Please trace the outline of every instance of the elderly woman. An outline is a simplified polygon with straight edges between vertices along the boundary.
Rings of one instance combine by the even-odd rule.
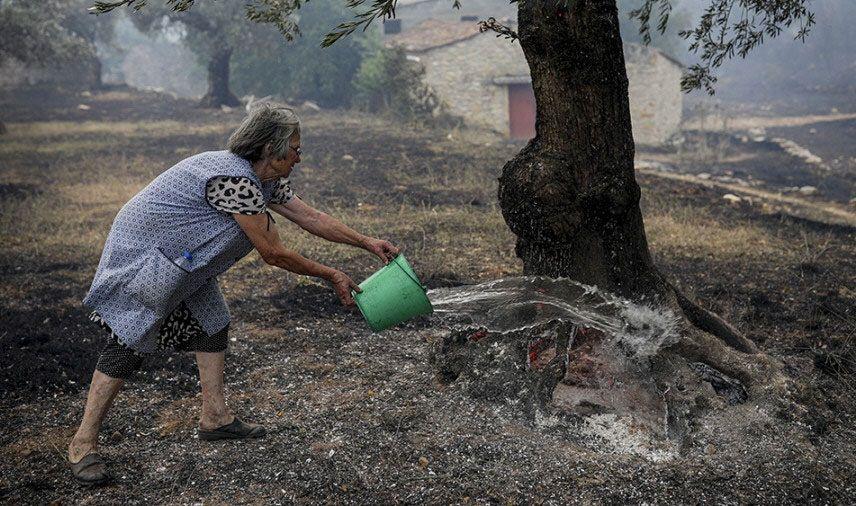
[[[108,480],[104,462],[97,452],[99,430],[109,407],[125,379],[141,365],[144,356],[162,349],[195,351],[201,383],[202,405],[198,434],[202,440],[256,438],[265,435],[265,427],[240,421],[226,406],[223,388],[224,363],[230,315],[215,278],[255,248],[266,263],[300,274],[329,280],[343,305],[354,305],[349,291],[360,289],[345,273],[303,257],[282,245],[269,211],[281,214],[307,231],[328,240],[364,248],[387,262],[399,252],[390,242],[361,235],[334,218],[312,208],[292,193],[288,177],[301,157],[299,119],[290,108],[265,103],[253,110],[228,140],[228,151],[206,152],[187,158],[160,175],[126,204],[115,218],[90,290],[84,303],[94,310],[91,317],[109,336],[93,375],[82,421],[68,448],[68,456],[75,478],[91,484]]]

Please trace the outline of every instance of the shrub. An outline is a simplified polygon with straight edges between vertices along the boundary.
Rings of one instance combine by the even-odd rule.
[[[364,59],[354,80],[355,96],[353,105],[361,109],[371,112],[389,114],[404,120],[421,120],[434,119],[443,116],[438,98],[423,81],[424,69],[421,65],[408,59],[403,49],[399,47],[377,49],[374,53]]]

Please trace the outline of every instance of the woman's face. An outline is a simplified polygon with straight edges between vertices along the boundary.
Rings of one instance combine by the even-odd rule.
[[[281,159],[271,159],[270,164],[277,176],[282,177],[288,177],[292,171],[294,166],[301,161],[300,154],[300,135],[293,135],[289,141],[289,148],[285,157]]]

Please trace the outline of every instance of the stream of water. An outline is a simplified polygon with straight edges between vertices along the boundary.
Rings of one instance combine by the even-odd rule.
[[[429,290],[428,295],[434,308],[434,316],[446,327],[480,327],[492,332],[504,333],[520,331],[557,321],[568,322],[600,330],[631,354],[640,357],[650,356],[678,337],[678,318],[670,310],[637,304],[590,286],[578,283],[565,278],[556,279],[542,276],[525,276],[499,279],[480,284]]]

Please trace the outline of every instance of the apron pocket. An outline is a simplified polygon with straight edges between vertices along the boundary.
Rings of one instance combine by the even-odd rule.
[[[168,309],[170,300],[178,289],[188,278],[189,272],[178,265],[161,250],[157,248],[149,252],[141,268],[127,285],[128,292],[146,307],[159,316],[163,315]]]

